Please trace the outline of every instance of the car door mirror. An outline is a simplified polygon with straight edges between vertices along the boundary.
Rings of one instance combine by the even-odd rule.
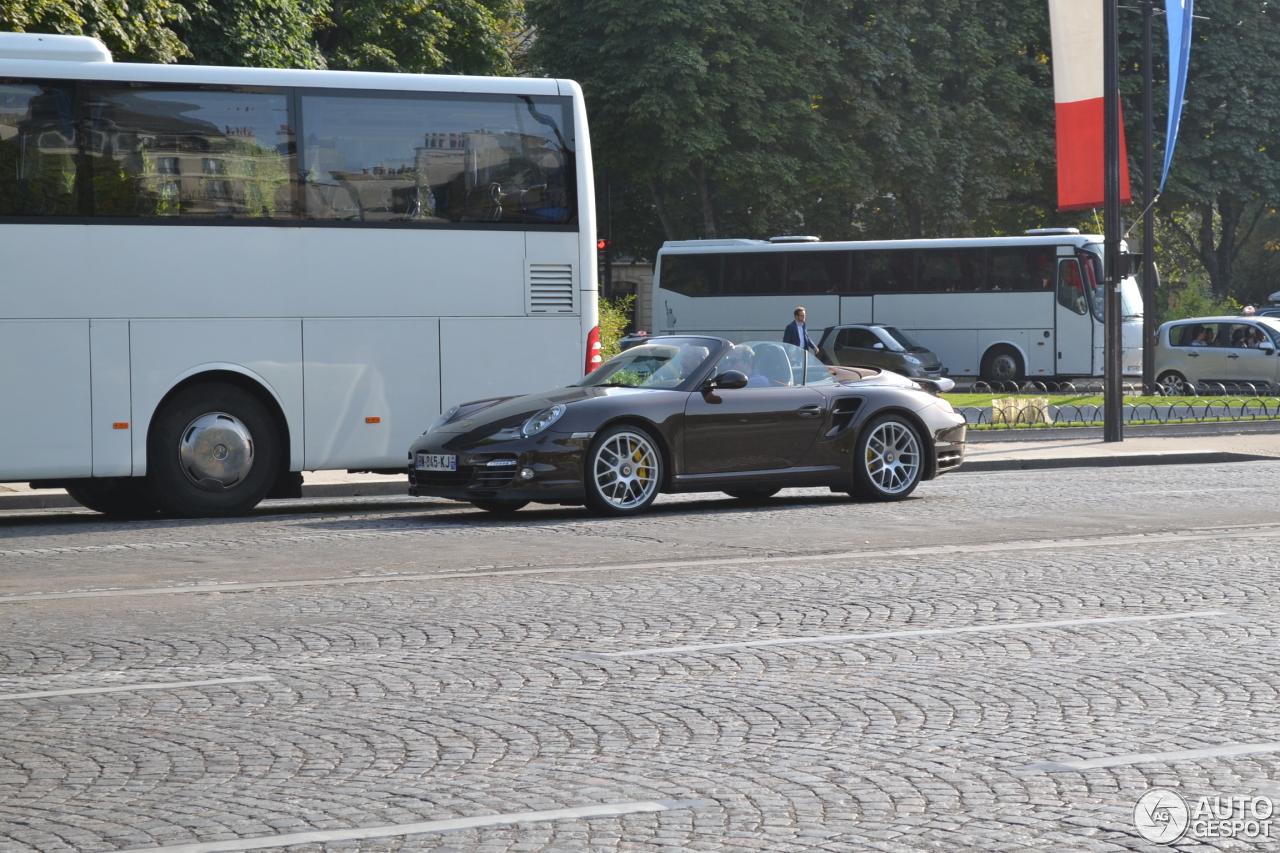
[[[872,344],[872,348],[876,350],[885,350],[885,345],[880,342]]]
[[[1271,355],[1275,353],[1275,348],[1272,346],[1265,343],[1259,345],[1259,349],[1267,355]]]
[[[707,382],[706,389],[711,390],[739,389],[747,386],[749,380],[746,374],[736,370],[727,370]]]

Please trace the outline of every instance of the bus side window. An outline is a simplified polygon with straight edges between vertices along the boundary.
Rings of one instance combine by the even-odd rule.
[[[724,255],[724,277],[723,294],[728,295],[780,295],[784,292],[783,269],[786,258],[785,254],[778,252],[769,253],[757,252],[733,253]],[[663,287],[667,287],[664,278]]]
[[[847,292],[850,252],[822,251],[788,252],[786,264],[786,294],[826,294]]]
[[[872,293],[897,293],[914,291],[914,250],[886,250],[860,253],[861,263],[859,271],[862,275],[857,290]]]
[[[947,249],[942,250],[924,250],[920,251],[919,285],[918,290],[925,292],[973,292],[982,289],[982,249]]]
[[[86,146],[90,169],[91,215],[130,217],[232,218],[285,219],[295,217],[293,141],[286,93],[221,89],[185,89],[154,86],[109,87],[105,85],[92,87],[86,98],[88,121]]]
[[[720,271],[722,255],[716,254],[665,254],[662,258],[660,274],[660,285],[663,289],[688,296],[701,296],[718,295],[720,291]]]
[[[1077,314],[1083,315],[1087,313],[1087,303],[1083,287],[1083,281],[1078,261],[1074,260],[1060,261],[1057,294],[1057,303]]]
[[[988,291],[1021,292],[1050,291],[1053,287],[1053,247],[1008,247],[1004,248],[993,248],[988,251]]]
[[[568,182],[574,178],[567,99],[484,95],[457,96],[425,95],[401,96],[388,93],[304,94],[302,98],[302,156],[307,218],[366,221],[481,222],[572,224],[577,218]]]
[[[77,151],[74,131],[72,85],[32,84],[9,82],[0,84],[0,216],[75,216],[78,211],[76,187],[77,171]]]

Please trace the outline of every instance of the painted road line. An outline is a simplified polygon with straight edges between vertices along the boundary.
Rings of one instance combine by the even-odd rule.
[[[1138,753],[1083,760],[1074,760],[1035,763],[1018,769],[1026,771],[1058,772],[1069,771],[1078,771],[1119,766],[1152,763],[1162,763],[1209,758],[1215,758],[1264,753],[1280,752],[1280,742],[1255,744],[1233,744],[1214,747],[1151,753]]]
[[[285,581],[239,582],[173,586],[154,588],[132,588],[19,594],[0,596],[0,604],[28,603],[79,598],[100,598],[255,591],[301,587],[315,587],[414,581],[423,582],[499,576],[521,576],[626,571],[650,571],[709,568],[743,565],[755,567],[765,565],[809,564],[832,561],[875,561],[1001,553],[1014,553],[1085,548],[1124,547],[1128,546],[1280,537],[1280,526],[1270,525],[1229,531],[1218,525],[1207,532],[1185,531],[1180,533],[1123,535],[1076,539],[1021,541],[960,545],[921,546],[904,548],[803,554],[771,557],[751,554],[668,562],[545,566],[494,570],[477,568],[439,572],[399,573],[334,577]]]
[[[156,847],[131,848],[120,853],[234,853],[257,849],[436,833],[506,825],[621,816],[640,813],[653,813],[712,805],[712,800],[688,800],[678,801],[656,800],[623,803],[591,805],[549,810],[508,813],[351,829],[310,831],[268,836]]]
[[[713,651],[730,651],[755,648],[805,644],[821,644],[857,641],[909,638],[1019,630],[1034,630],[1122,623],[1135,623],[1216,617],[1229,615],[1228,611],[1199,611],[1168,614],[1090,618],[1036,622],[1008,623],[996,623],[947,628],[888,631],[874,633],[823,635],[811,637],[780,638],[729,643],[713,643],[649,648],[615,652],[592,652],[591,656],[601,658],[622,658],[693,653]]]
[[[66,696],[149,690],[166,690],[221,685],[275,681],[271,675],[255,675],[238,677],[179,682],[155,682],[117,685],[95,688],[79,688],[21,693],[0,694],[0,701],[11,701]]]

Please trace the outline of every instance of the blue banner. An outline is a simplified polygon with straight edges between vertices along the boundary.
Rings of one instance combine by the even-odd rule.
[[[1166,17],[1168,29],[1169,53],[1169,101],[1164,163],[1159,191],[1163,192],[1172,162],[1184,101],[1192,31],[1193,0],[1166,0]]]

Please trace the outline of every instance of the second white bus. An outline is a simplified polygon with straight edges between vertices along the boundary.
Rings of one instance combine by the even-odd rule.
[[[814,340],[825,326],[878,322],[907,330],[940,357],[950,376],[1006,381],[1103,375],[1103,238],[1069,229],[1043,229],[1020,237],[823,243],[810,238],[777,238],[771,242],[752,240],[702,240],[667,242],[659,253],[652,300],[654,334],[712,333],[736,340],[779,338],[795,307],[804,305]],[[1133,277],[1122,280],[1124,374],[1142,373],[1142,295]]]

